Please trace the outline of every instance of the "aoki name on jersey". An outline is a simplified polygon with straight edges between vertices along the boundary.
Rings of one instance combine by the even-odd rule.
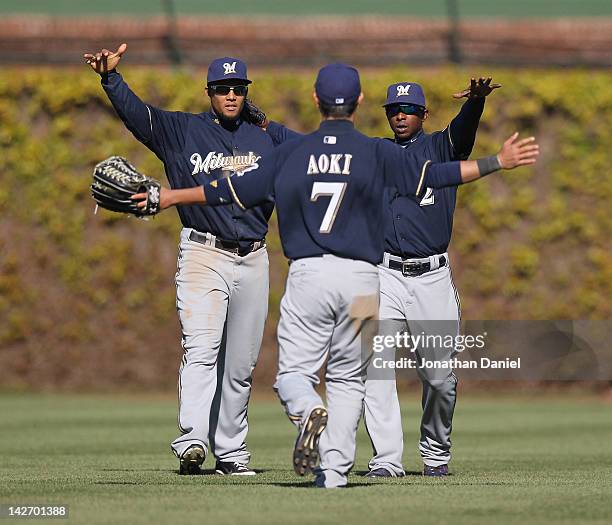
[[[323,173],[334,174],[339,174],[350,175],[350,166],[352,158],[352,154],[322,154],[317,157],[316,155],[310,155],[307,174],[319,174]]]
[[[194,167],[192,174],[194,176],[199,173],[204,172],[208,174],[217,169],[221,169],[223,171],[234,172],[239,175],[258,168],[259,166],[257,162],[261,157],[253,152],[245,154],[230,156],[226,156],[222,153],[213,152],[209,152],[203,160],[199,153],[193,153],[190,158],[190,161]]]

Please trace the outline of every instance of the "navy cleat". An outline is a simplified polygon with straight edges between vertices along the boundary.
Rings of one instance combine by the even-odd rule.
[[[293,455],[293,466],[295,471],[299,476],[303,476],[308,473],[312,473],[316,466],[319,460],[319,439],[326,427],[328,419],[328,413],[325,407],[320,406],[313,408],[308,417],[302,426],[295,443]]]
[[[201,473],[201,466],[205,460],[206,456],[204,448],[200,445],[190,445],[180,458],[179,467],[179,475],[197,475]]]
[[[216,473],[221,475],[244,476],[252,476],[256,475],[256,472],[248,467],[244,464],[239,462],[231,462],[233,461],[225,462],[217,461],[216,466]]]
[[[378,468],[376,468],[371,470],[367,473],[363,476],[365,477],[370,478],[390,478],[397,477],[396,475],[387,469],[382,467]]]
[[[423,471],[423,476],[432,477],[446,477],[449,473],[447,464],[436,466],[436,467],[425,465]]]

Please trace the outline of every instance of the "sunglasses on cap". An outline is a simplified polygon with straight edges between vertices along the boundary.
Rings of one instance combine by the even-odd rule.
[[[385,107],[387,117],[392,117],[400,113],[400,112],[406,115],[415,115],[421,118],[423,118],[425,114],[425,108],[421,106],[413,104],[393,104]]]
[[[208,85],[209,91],[214,95],[219,95],[223,96],[228,95],[231,90],[237,96],[246,96],[248,90],[248,86],[244,85],[235,85],[235,86],[216,84]]]

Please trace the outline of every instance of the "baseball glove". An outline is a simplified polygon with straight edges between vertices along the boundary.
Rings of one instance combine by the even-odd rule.
[[[246,98],[243,106],[242,115],[243,119],[259,127],[264,127],[267,123],[267,118],[265,113],[250,100],[251,99]]]
[[[96,165],[93,174],[93,181],[91,185],[91,194],[98,205],[108,210],[135,215],[141,217],[154,215],[160,211],[160,183],[156,180],[139,173],[125,158],[118,156],[112,156]],[[139,193],[147,193],[146,205],[143,209],[137,207],[138,202],[130,197]]]

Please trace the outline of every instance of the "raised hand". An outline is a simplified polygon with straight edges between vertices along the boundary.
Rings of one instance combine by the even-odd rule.
[[[520,166],[534,164],[539,154],[539,145],[535,143],[535,137],[530,137],[517,141],[519,133],[516,132],[506,140],[497,156],[500,164],[503,169],[512,169]]]
[[[127,49],[127,43],[122,43],[116,51],[112,52],[106,49],[103,49],[99,52],[94,54],[90,53],[85,53],[83,57],[88,65],[89,64],[94,71],[99,74],[105,73],[114,70]]]
[[[466,97],[470,99],[487,97],[493,90],[501,87],[501,84],[491,83],[493,77],[480,77],[477,82],[475,78],[471,78],[470,86],[466,89],[460,92],[453,94],[453,97],[457,99]]]

